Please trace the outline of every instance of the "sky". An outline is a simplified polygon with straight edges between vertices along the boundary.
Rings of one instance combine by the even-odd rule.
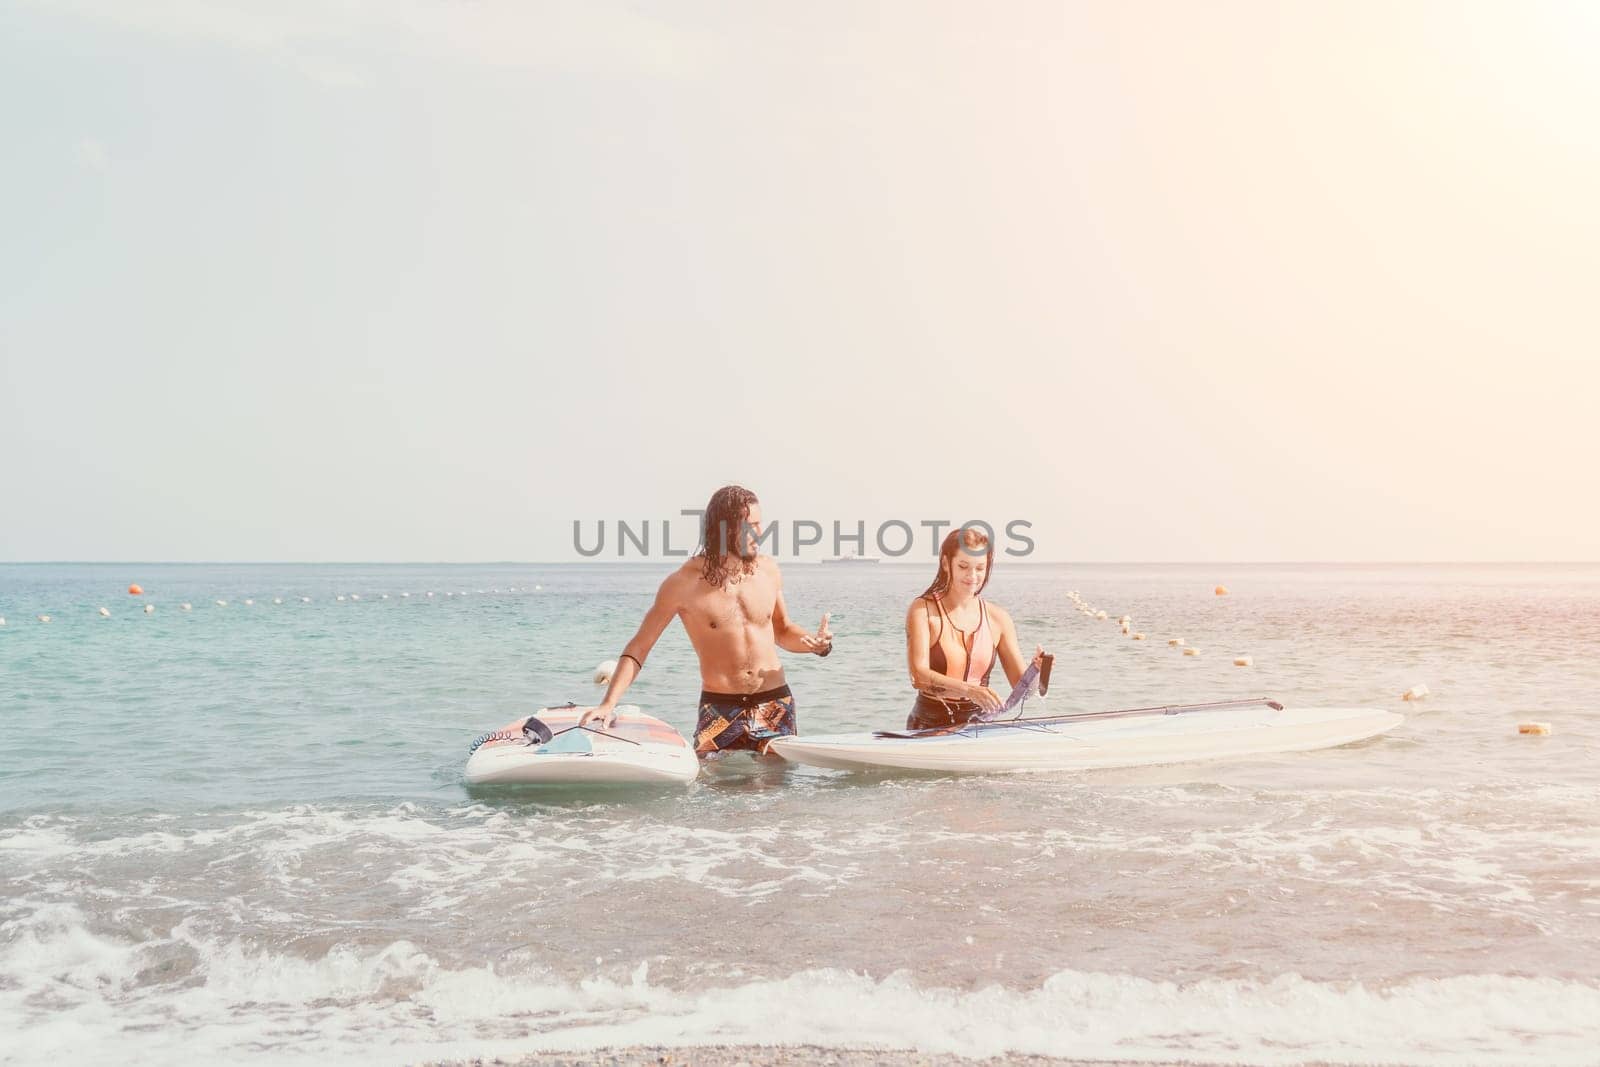
[[[671,520],[728,481],[754,488],[770,522],[1028,521],[1036,560],[1600,560],[1597,403],[1600,385],[1600,6],[1583,2],[844,3],[443,3],[432,0],[0,0],[0,560],[575,560],[573,522]]]

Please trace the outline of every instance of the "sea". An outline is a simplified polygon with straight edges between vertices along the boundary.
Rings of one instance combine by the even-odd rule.
[[[1600,1046],[1600,564],[1027,564],[1000,561],[986,596],[1012,611],[1025,649],[1041,643],[1056,655],[1049,713],[1266,696],[1293,706],[1384,706],[1407,717],[1392,733],[1334,750],[1140,769],[982,777],[866,776],[733,759],[686,788],[617,794],[472,792],[462,778],[471,740],[543,705],[597,700],[594,671],[630,638],[668,564],[5,564],[0,575],[0,1062],[393,1064],[623,1045],[788,1044],[1184,1063],[1596,1064]],[[832,656],[786,656],[802,733],[899,727],[911,703],[902,621],[930,566],[786,564],[787,606],[804,626],[831,612]],[[688,733],[700,684],[686,635],[673,624],[627,698]],[[1548,737],[1518,733],[1531,720],[1551,725]],[[1071,592],[1109,618],[1080,614]]]

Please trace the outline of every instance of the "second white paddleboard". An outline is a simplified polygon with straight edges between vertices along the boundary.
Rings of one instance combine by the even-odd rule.
[[[969,724],[959,732],[919,737],[882,737],[869,733],[798,736],[774,740],[770,750],[789,760],[820,767],[858,771],[924,771],[954,773],[1087,770],[1209,760],[1327,748],[1362,740],[1388,731],[1403,721],[1402,716],[1378,708],[1321,708],[1277,709],[1262,702],[1213,710],[1132,715],[1035,724]]]

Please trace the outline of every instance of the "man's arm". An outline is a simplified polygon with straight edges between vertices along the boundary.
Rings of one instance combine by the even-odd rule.
[[[614,722],[615,710],[623,695],[642,669],[643,663],[656,642],[678,612],[680,606],[678,574],[667,577],[660,586],[655,600],[632,639],[628,642],[619,658],[617,667],[600,704],[584,713],[580,720],[580,725],[586,725],[596,718],[608,726]]]
[[[781,578],[772,618],[775,641],[778,646],[787,651],[799,653],[809,653],[825,656],[831,651],[832,635],[828,627],[829,614],[825,612],[816,634],[809,633],[793,622],[788,614],[782,591]]]

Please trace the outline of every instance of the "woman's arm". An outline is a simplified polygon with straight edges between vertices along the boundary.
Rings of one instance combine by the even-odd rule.
[[[991,689],[932,671],[930,664],[931,643],[923,600],[919,598],[911,604],[906,617],[907,661],[913,687],[920,692],[940,698],[975,702],[986,710],[992,710],[1001,706],[1003,702]]]

